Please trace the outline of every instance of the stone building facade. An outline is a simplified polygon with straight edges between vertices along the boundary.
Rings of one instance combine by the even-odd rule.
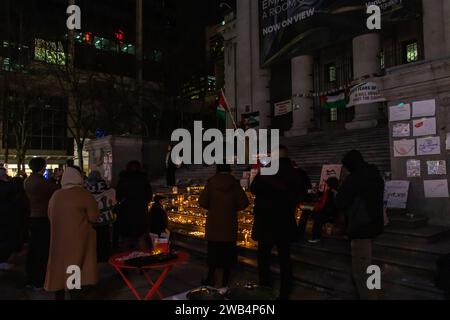
[[[280,128],[286,137],[306,135],[312,132],[321,131],[355,130],[380,126],[390,126],[391,148],[394,140],[388,116],[389,107],[397,104],[432,99],[436,100],[437,135],[441,138],[441,154],[425,157],[411,157],[421,161],[421,178],[408,178],[406,172],[406,161],[411,158],[397,158],[391,150],[392,179],[407,180],[411,182],[408,209],[411,213],[426,215],[432,223],[450,225],[450,198],[425,198],[423,181],[433,179],[447,179],[448,175],[430,176],[426,169],[426,162],[433,160],[449,160],[445,144],[447,132],[450,132],[450,38],[450,0],[399,1],[395,13],[385,19],[389,12],[383,12],[382,29],[374,32],[363,27],[346,38],[333,41],[329,38],[318,46],[294,50],[269,64],[261,63],[262,32],[259,24],[261,20],[261,6],[268,6],[271,1],[238,0],[235,15],[230,15],[224,28],[225,46],[225,87],[229,102],[239,116],[245,112],[259,111],[261,128]],[[352,86],[361,81],[376,83],[385,101],[336,110],[323,109],[320,97]],[[292,111],[280,117],[275,117],[274,104],[284,100],[291,100]]]

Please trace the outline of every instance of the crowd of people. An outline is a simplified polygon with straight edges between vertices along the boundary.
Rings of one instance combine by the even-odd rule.
[[[20,252],[27,242],[26,272],[28,285],[31,290],[44,290],[55,293],[55,299],[64,299],[68,293],[72,299],[78,299],[88,293],[98,280],[98,262],[106,262],[114,250],[144,250],[149,248],[149,233],[159,235],[168,232],[168,218],[162,204],[163,197],[158,195],[153,199],[153,192],[147,175],[138,161],[131,161],[120,175],[115,190],[108,185],[98,171],[93,171],[87,176],[71,162],[63,169],[55,170],[51,176],[46,175],[46,160],[34,157],[28,164],[32,172],[25,180],[21,177],[9,178],[4,168],[0,168],[0,269],[7,270],[12,267],[9,261],[14,254]],[[294,242],[304,240],[307,221],[311,215],[314,221],[311,243],[317,243],[321,239],[323,227],[326,223],[338,223],[345,221],[348,238],[351,242],[353,277],[360,299],[373,299],[377,297],[366,287],[367,267],[371,264],[372,240],[383,232],[383,202],[384,182],[376,167],[367,163],[358,151],[351,151],[341,160],[349,175],[341,182],[336,176],[326,180],[326,187],[312,211],[304,211],[298,225],[296,219],[296,207],[310,195],[311,183],[306,172],[290,160],[287,148],[280,145],[279,155],[280,163],[278,174],[272,176],[256,175],[250,186],[250,191],[255,197],[252,237],[258,244],[257,256],[259,284],[266,287],[273,286],[271,267],[272,250],[276,247],[280,268],[279,299],[288,299],[292,291],[293,281],[291,254],[291,247]],[[248,207],[249,201],[239,182],[232,176],[230,165],[217,165],[217,174],[209,179],[199,198],[199,205],[207,210],[206,229],[208,274],[201,284],[214,286],[216,271],[222,269],[222,286],[228,286],[232,269],[237,262],[238,212]],[[67,286],[67,268],[72,265],[80,266],[82,290],[70,290]],[[168,182],[174,184],[173,171]],[[149,215],[148,206],[154,200]]]
[[[279,154],[280,164],[278,174],[270,176],[265,176],[258,173],[250,185],[250,191],[255,197],[252,237],[258,244],[257,254],[259,286],[272,287],[273,281],[270,269],[272,250],[276,246],[280,269],[279,299],[288,299],[292,292],[293,284],[291,253],[291,245],[295,242],[305,240],[305,232],[308,219],[311,215],[314,221],[311,243],[319,243],[325,223],[345,224],[346,234],[351,243],[353,281],[360,299],[377,299],[377,294],[366,287],[367,275],[366,271],[372,260],[372,240],[383,232],[384,224],[384,210],[383,205],[384,181],[376,167],[366,162],[358,151],[351,151],[343,158],[342,163],[349,173],[343,181],[339,181],[338,177],[330,177],[326,182],[326,187],[312,211],[303,210],[302,216],[298,225],[296,219],[297,206],[308,198],[311,183],[305,171],[298,167],[289,158],[286,146],[280,146]],[[244,209],[249,205],[247,197],[237,180],[232,176],[228,165],[218,165],[216,175],[209,179],[199,199],[199,205],[208,211],[206,225],[208,275],[203,283],[209,285],[215,285],[214,277],[216,269],[223,268],[223,278],[222,285],[227,286],[232,266],[237,262],[237,249],[236,245],[238,222],[237,212]]]
[[[154,214],[158,223],[154,222],[151,229],[148,207],[154,196],[147,175],[138,161],[131,161],[120,175],[116,189],[111,188],[97,171],[92,171],[87,178],[80,168],[68,163],[64,169],[55,170],[52,175],[47,175],[45,158],[32,158],[29,163],[29,167],[32,172],[29,177],[8,177],[5,167],[0,167],[0,269],[5,272],[13,268],[12,258],[23,250],[26,244],[26,286],[28,290],[37,291],[44,290],[55,293],[55,299],[60,300],[65,299],[67,294],[73,299],[82,299],[88,296],[92,288],[98,281],[98,262],[106,262],[114,250],[140,250],[149,248],[147,233],[156,229],[161,233],[167,226],[167,219],[161,218],[161,214]],[[71,266],[79,266],[81,273],[81,289],[72,290],[68,287],[67,280],[70,275],[67,270]],[[162,204],[156,198],[157,204],[154,210]]]

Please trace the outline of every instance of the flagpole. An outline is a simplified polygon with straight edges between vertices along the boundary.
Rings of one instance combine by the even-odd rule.
[[[231,112],[230,108],[227,107],[226,109],[229,114],[231,118],[235,129],[237,129],[237,125],[235,121],[234,117]],[[230,106],[230,104],[229,104],[223,91],[223,89],[221,89],[221,93],[224,98],[225,102],[228,105],[226,106]]]

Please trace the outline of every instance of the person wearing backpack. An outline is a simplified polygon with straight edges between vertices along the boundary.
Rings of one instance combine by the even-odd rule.
[[[384,182],[377,167],[366,162],[359,151],[353,150],[344,155],[342,163],[349,173],[350,173],[344,181],[338,191],[336,199],[337,207],[346,214],[347,226],[347,235],[351,243],[352,265],[352,273],[353,279],[359,298],[363,300],[370,300],[377,299],[376,291],[368,289],[366,284],[368,276],[367,269],[372,263],[372,243],[375,238],[383,233],[384,225],[383,197],[384,193]]]

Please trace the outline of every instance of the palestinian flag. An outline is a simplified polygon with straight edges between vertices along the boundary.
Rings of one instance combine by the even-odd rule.
[[[329,95],[323,96],[320,97],[321,106],[324,108],[328,109],[339,108],[346,108],[347,103],[346,98],[345,92],[341,91],[333,95]]]
[[[223,90],[221,90],[219,98],[219,104],[217,108],[217,116],[223,120],[226,120],[226,113],[229,112],[228,104],[224,95]]]

